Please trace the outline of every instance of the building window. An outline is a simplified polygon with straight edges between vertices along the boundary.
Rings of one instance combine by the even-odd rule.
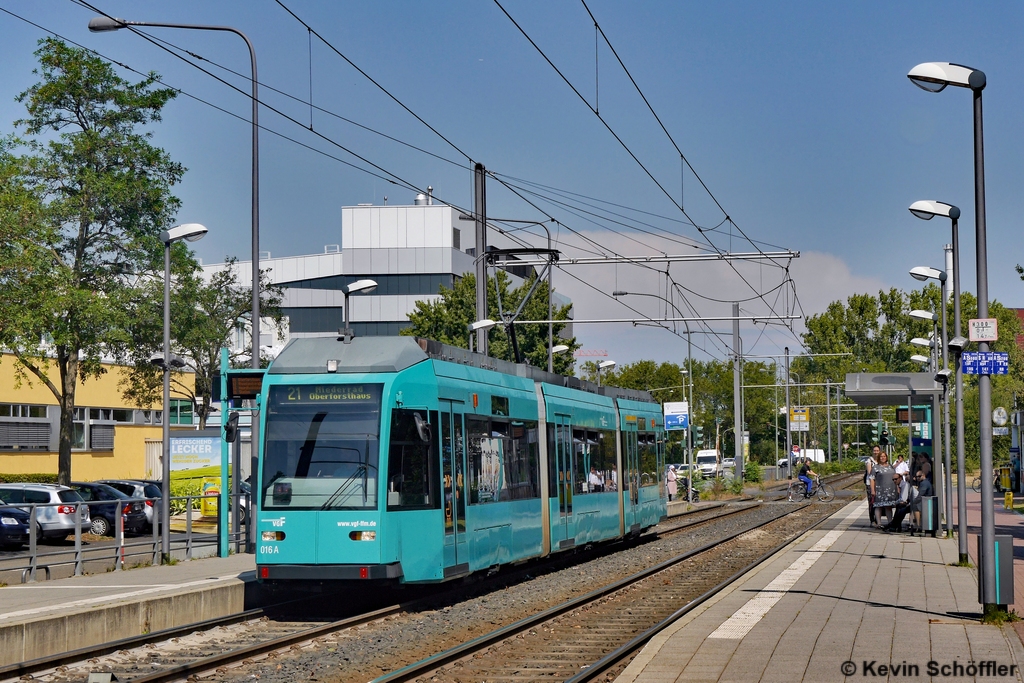
[[[170,411],[169,424],[174,425],[190,425],[194,424],[193,402],[188,399],[171,399],[170,404]]]
[[[48,450],[52,425],[46,420],[47,416],[47,406],[41,405],[9,404],[0,404],[0,450]]]
[[[85,408],[74,408],[73,418],[72,449],[85,449],[87,441],[86,437],[87,433],[87,413]]]
[[[148,425],[161,425],[163,413],[161,410],[141,410],[142,419],[142,423]]]

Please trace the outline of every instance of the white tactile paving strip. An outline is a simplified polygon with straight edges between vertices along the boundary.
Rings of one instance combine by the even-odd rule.
[[[864,515],[866,502],[857,506],[832,530],[828,532],[763,589],[707,637],[714,639],[742,639],[795,584],[836,541],[850,526],[856,517]]]

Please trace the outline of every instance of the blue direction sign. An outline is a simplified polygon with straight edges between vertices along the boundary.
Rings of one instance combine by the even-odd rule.
[[[1009,355],[1005,352],[966,352],[961,355],[963,373],[970,375],[1003,375],[1008,374],[1009,366]]]

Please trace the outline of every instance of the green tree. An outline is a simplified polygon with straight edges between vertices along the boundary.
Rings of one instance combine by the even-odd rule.
[[[804,383],[821,383],[828,379],[837,384],[844,382],[847,372],[917,372],[922,368],[909,357],[926,351],[909,343],[913,337],[929,337],[933,330],[932,323],[911,318],[909,312],[917,308],[941,313],[941,289],[932,282],[922,289],[905,292],[895,289],[879,292],[877,296],[862,294],[849,297],[846,302],[835,301],[821,314],[809,317],[803,340],[809,354],[850,354],[845,356],[797,357],[791,367]],[[1007,352],[1010,356],[1010,375],[992,377],[993,404],[1013,408],[1015,395],[1024,391],[1024,355],[1015,340],[1021,333],[1021,324],[1014,312],[996,301],[991,301],[988,314],[998,320],[999,340],[992,345],[992,350]],[[964,390],[965,414],[965,455],[969,466],[979,461],[978,393],[976,377],[965,375]],[[962,321],[965,327],[959,334],[966,336],[966,322],[977,315],[977,299],[971,292],[963,292],[961,296]],[[843,428],[842,441],[848,443],[868,440],[863,426],[847,424]],[[883,416],[892,426],[893,437],[898,449],[907,443],[906,429],[893,424],[892,408],[883,410]],[[804,389],[806,403],[822,404],[826,401],[822,387]],[[997,461],[1008,459],[1008,439],[995,438],[993,452]],[[957,333],[953,328],[953,302],[946,303],[948,332],[950,338]],[[812,431],[818,430],[818,440],[825,439],[823,428],[825,421],[812,419]],[[862,419],[877,420],[877,410],[872,409],[861,415]],[[952,430],[955,435],[955,411],[951,411]]]
[[[440,287],[440,298],[434,302],[418,301],[414,312],[409,315],[410,327],[402,330],[401,334],[426,338],[461,348],[468,348],[468,325],[475,321],[475,275],[467,274],[456,281],[452,289]],[[500,321],[498,298],[500,292],[502,313],[513,313],[533,286],[535,274],[517,288],[512,288],[508,275],[499,269],[495,278],[488,279],[488,318]],[[517,342],[521,353],[530,366],[547,369],[547,325],[516,325]],[[519,320],[548,320],[548,290],[546,281],[541,281],[520,315]],[[572,354],[579,346],[574,337],[568,340],[558,337],[565,327],[565,323],[555,323],[553,327],[554,343],[569,345],[570,351],[554,356],[554,372],[565,375],[573,374],[574,360]],[[489,353],[492,357],[513,360],[510,340],[504,326],[499,325],[488,332]],[[554,307],[554,320],[567,320],[571,305]]]
[[[186,382],[181,374],[171,373],[172,394],[190,399],[201,430],[205,428],[211,412],[212,382],[221,369],[220,352],[222,347],[231,347],[229,341],[239,323],[251,310],[251,287],[241,284],[234,257],[227,260],[224,268],[216,272],[208,282],[202,277],[201,268],[182,242],[172,245],[172,272],[174,279],[171,298],[171,352],[186,362],[185,371],[194,382]],[[134,342],[130,346],[130,372],[123,378],[121,386],[125,398],[139,405],[150,405],[162,399],[162,371],[147,361],[154,352],[162,352],[163,278],[148,278],[137,285],[138,295],[131,331]],[[279,327],[282,323],[282,288],[269,283],[269,270],[260,273],[261,317],[272,319]],[[247,347],[232,353],[229,359],[233,366],[248,366],[249,355]]]
[[[58,480],[65,484],[71,480],[71,450],[74,438],[73,412],[78,383],[103,374],[102,356],[121,353],[130,339],[130,302],[134,295],[123,273],[154,270],[161,259],[160,231],[169,227],[179,204],[169,189],[182,178],[184,168],[150,142],[150,135],[137,129],[160,119],[160,112],[176,92],[155,87],[155,73],[134,84],[119,78],[110,64],[84,50],[71,47],[56,39],[43,39],[37,52],[40,80],[17,98],[27,106],[27,118],[14,123],[24,130],[21,156],[6,155],[9,181],[3,190],[16,189],[1,202],[21,217],[4,221],[24,226],[35,246],[30,250],[28,272],[9,272],[0,303],[0,343],[14,355],[19,378],[33,378],[44,384],[56,398],[60,412]],[[26,247],[24,239],[13,246],[15,250]]]

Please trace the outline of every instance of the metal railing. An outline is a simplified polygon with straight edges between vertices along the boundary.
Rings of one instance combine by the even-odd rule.
[[[85,573],[87,564],[96,566],[99,571],[121,571],[128,567],[161,564],[162,552],[160,534],[160,498],[132,498],[119,500],[51,503],[11,503],[6,506],[26,511],[29,515],[27,548],[0,554],[0,576],[18,575],[21,583],[34,582],[41,577],[50,580],[58,568],[71,567],[70,575],[78,576]],[[221,533],[219,513],[211,522],[196,514],[204,499],[219,502],[219,494],[171,497],[172,506],[176,501],[184,509],[181,515],[172,515],[170,558],[191,560],[199,549],[212,548],[214,552],[203,555],[216,554]],[[241,554],[253,546],[254,539],[251,528],[251,501],[248,493],[229,496],[232,511],[229,515],[229,525],[240,517],[235,511],[244,510],[243,521],[228,531],[228,547]],[[70,507],[74,510],[63,517],[73,516],[74,524],[62,538],[66,542],[73,533],[73,546],[41,547],[41,523],[52,516],[46,514],[47,508]],[[90,510],[90,520],[95,516],[92,509],[117,505],[111,542],[84,539],[82,534],[91,532],[91,527],[83,527],[83,508]],[[136,503],[152,506],[152,521],[150,533],[127,537],[124,528],[124,507]],[[184,531],[175,533],[174,522],[184,520]],[[203,526],[213,526],[204,532]]]

